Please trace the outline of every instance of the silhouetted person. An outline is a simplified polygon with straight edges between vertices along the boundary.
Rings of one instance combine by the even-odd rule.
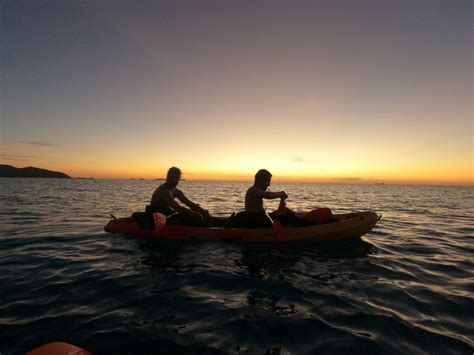
[[[274,227],[274,221],[278,221],[281,226],[303,226],[311,224],[308,221],[301,219],[291,210],[286,207],[286,200],[288,196],[285,191],[274,192],[266,191],[271,182],[271,173],[265,169],[261,169],[256,173],[255,178],[254,185],[248,189],[245,198],[245,213],[238,216],[237,223],[248,228],[270,228]],[[277,210],[267,214],[263,205],[263,199],[275,199],[277,198],[281,199]]]
[[[192,224],[200,224],[198,223],[193,223],[200,219],[203,222],[209,222],[211,219],[209,212],[187,198],[182,191],[177,188],[181,178],[181,170],[176,167],[172,167],[168,170],[166,182],[157,187],[152,196],[150,203],[150,205],[146,207],[149,212],[159,212],[168,216],[176,212],[183,214],[192,216],[195,220]],[[175,201],[176,198],[185,205],[189,207],[189,208],[184,207]]]
[[[247,190],[245,197],[245,212],[240,212],[235,217],[237,226],[243,228],[272,228],[273,226],[272,220],[266,212],[263,203],[263,199],[274,199],[278,198],[285,200],[288,196],[284,191],[274,192],[267,191],[267,188],[270,186],[272,174],[268,171],[264,169],[260,169],[255,176],[254,185]]]
[[[272,175],[268,170],[262,169],[257,172],[255,176],[254,185],[247,190],[245,197],[245,211],[250,212],[265,213],[265,210],[263,206],[263,199],[273,199],[280,198],[284,200],[288,198],[288,195],[283,191],[278,192],[274,192],[266,191],[269,186],[270,186]]]

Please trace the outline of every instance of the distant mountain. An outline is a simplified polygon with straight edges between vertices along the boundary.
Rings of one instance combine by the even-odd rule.
[[[33,167],[18,168],[8,165],[4,165],[0,164],[0,177],[23,177],[46,178],[69,178],[71,177],[61,172],[57,172]]]

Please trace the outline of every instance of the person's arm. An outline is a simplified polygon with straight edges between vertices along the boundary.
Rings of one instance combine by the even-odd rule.
[[[177,212],[185,213],[189,211],[190,210],[186,208],[177,203],[174,199],[170,191],[163,191],[162,193],[162,197],[164,204],[172,208]]]
[[[274,199],[279,198],[284,199],[288,198],[288,195],[283,191],[278,192],[264,191],[262,195],[263,198],[268,199]]]
[[[206,214],[209,212],[187,198],[181,190],[176,190],[175,195],[180,201],[186,205],[192,210],[196,211],[202,214]]]

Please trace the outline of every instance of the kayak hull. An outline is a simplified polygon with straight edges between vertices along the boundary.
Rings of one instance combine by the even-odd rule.
[[[236,228],[197,227],[174,225],[165,225],[158,231],[151,229],[141,229],[137,223],[130,218],[120,218],[109,221],[104,228],[107,233],[119,233],[161,240],[187,240],[222,241],[239,241],[251,244],[286,244],[315,243],[339,240],[358,239],[373,229],[380,217],[374,212],[359,212],[347,215],[333,215],[339,222],[301,227],[275,228],[260,228],[256,229]]]

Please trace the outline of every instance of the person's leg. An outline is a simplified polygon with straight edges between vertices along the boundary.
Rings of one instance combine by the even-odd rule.
[[[272,222],[268,215],[264,213],[243,212],[239,212],[236,216],[236,223],[239,228],[272,228],[273,226]]]

